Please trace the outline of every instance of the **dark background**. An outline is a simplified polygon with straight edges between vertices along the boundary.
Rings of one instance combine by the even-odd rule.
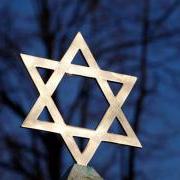
[[[57,60],[61,59],[76,34],[80,31],[86,40],[100,67],[105,70],[137,76],[138,80],[126,102],[123,106],[123,110],[143,146],[143,149],[106,143],[102,143],[95,154],[89,165],[94,167],[105,179],[122,180],[152,180],[166,179],[176,180],[180,178],[180,115],[179,111],[180,101],[180,83],[179,79],[180,73],[180,24],[180,0],[174,0],[97,0],[12,0],[0,0],[0,108],[0,179],[5,180],[14,179],[57,179],[75,162],[72,158],[60,136],[52,133],[26,129],[20,127],[23,121],[39,95],[20,57],[21,53]],[[107,108],[108,104],[94,80],[80,77],[66,75],[62,82],[52,96],[55,101],[67,124],[95,129]],[[117,133],[125,133],[116,121],[110,131]],[[79,52],[73,62],[83,64],[84,59]],[[51,72],[40,70],[43,77],[46,81]],[[48,120],[48,114],[44,112],[40,119]],[[79,145],[82,149],[86,142],[79,140]],[[120,87],[113,84],[114,94]]]

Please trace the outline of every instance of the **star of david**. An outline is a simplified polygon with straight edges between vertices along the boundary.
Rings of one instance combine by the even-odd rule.
[[[127,120],[121,108],[123,104],[130,92],[134,85],[136,81],[136,77],[116,73],[102,70],[98,65],[95,60],[90,50],[81,33],[79,32],[75,37],[70,46],[60,61],[56,61],[32,56],[23,54],[21,54],[22,59],[26,67],[40,94],[31,110],[24,121],[22,127],[30,128],[52,132],[60,134],[64,140],[67,146],[77,163],[83,165],[87,165],[93,156],[98,147],[102,141],[115,143],[139,147],[142,147],[139,141]],[[109,104],[108,108],[99,124],[95,130],[85,128],[81,127],[77,127],[71,126],[66,124],[61,114],[57,108],[51,96],[54,92],[61,81],[65,73],[93,78],[97,81]],[[127,135],[122,135],[118,134],[110,133],[108,131],[115,118],[117,118],[125,131]],[[54,70],[54,72],[46,83],[43,81],[37,69],[39,67]],[[88,66],[84,66],[73,64],[71,63],[73,59],[79,50],[81,51],[84,57],[87,62]],[[82,153],[79,148],[74,139],[74,137],[79,137],[88,138],[89,141]],[[45,106],[51,115],[54,122],[45,122],[38,119]],[[114,81],[112,82],[122,83],[123,85],[115,97],[108,83],[108,81]]]

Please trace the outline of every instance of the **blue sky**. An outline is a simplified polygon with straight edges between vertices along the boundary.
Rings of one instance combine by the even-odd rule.
[[[137,180],[146,179],[170,179],[174,180],[179,179],[180,175],[179,162],[180,164],[179,150],[180,146],[179,139],[180,116],[179,111],[180,99],[179,92],[180,86],[178,78],[180,73],[179,48],[180,38],[179,17],[180,19],[179,3],[175,1],[160,0],[156,1],[152,0],[149,2],[148,17],[148,41],[146,57],[146,83],[145,81],[146,94],[144,98],[139,120],[139,127],[136,133],[144,148],[136,150],[135,163],[135,176]],[[102,69],[137,76],[138,80],[130,95],[122,108],[132,126],[135,120],[134,115],[137,109],[137,101],[141,93],[140,88],[142,81],[142,69],[141,69],[143,49],[142,43],[143,35],[143,27],[145,19],[144,5],[146,4],[146,0],[124,1],[97,1],[97,3],[88,1],[85,2],[76,0],[71,2],[59,1],[48,1],[48,10],[50,18],[48,28],[42,31],[49,32],[55,35],[52,45],[51,58],[55,60],[60,60],[78,31],[81,32],[86,40],[99,65]],[[0,23],[1,24],[0,31],[1,35],[0,42],[0,58],[1,90],[3,97],[7,96],[16,106],[21,108],[26,115],[38,97],[38,93],[20,58],[19,54],[24,53],[41,57],[48,58],[47,45],[43,39],[38,17],[41,9],[36,8],[36,1],[16,1],[2,1],[0,9],[1,18]],[[44,179],[50,179],[48,168],[48,156],[44,156],[34,157],[31,151],[26,151],[26,145],[29,149],[35,142],[35,149],[43,154],[47,154],[47,148],[41,138],[48,133],[19,128],[24,118],[15,111],[5,98],[2,98],[0,116],[1,123],[0,138],[1,136],[0,150],[3,158],[0,162],[0,171],[2,175],[2,179],[11,179],[15,176],[19,179],[25,179],[26,177],[22,171],[17,171],[12,168],[5,168],[4,163],[13,167],[13,160],[15,152],[7,142],[7,136],[16,144],[22,144],[24,148],[18,150],[18,154],[21,158],[22,165],[29,172],[34,174],[36,170],[33,166],[34,158],[39,162],[42,175]],[[81,96],[74,114],[69,121],[76,125],[81,125],[81,120],[85,122],[85,126],[92,128],[96,126],[108,105],[104,98],[101,94],[94,80],[85,80],[81,77],[70,77],[66,76],[63,80],[62,84],[57,90],[58,98],[57,105],[63,112],[66,117],[71,113],[69,110],[73,102],[84,85],[90,87],[88,92],[90,97],[87,104],[87,117],[81,117],[83,97]],[[123,179],[123,177],[128,175],[129,163],[128,165],[129,147],[106,143],[102,143],[95,154],[90,164],[106,179]],[[61,175],[74,162],[64,144],[61,149]],[[85,60],[79,55],[73,62],[81,61]],[[47,23],[47,17],[42,20]],[[28,160],[31,164],[29,166],[26,164]],[[52,135],[51,141],[56,137]],[[55,148],[53,145],[48,148]]]

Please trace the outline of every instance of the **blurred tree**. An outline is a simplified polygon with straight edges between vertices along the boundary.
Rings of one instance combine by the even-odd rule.
[[[0,145],[1,158],[0,165],[1,179],[12,179],[12,177],[27,179],[59,179],[61,175],[73,161],[64,150],[64,146],[61,138],[55,134],[40,132],[33,130],[20,129],[19,127],[38,96],[25,68],[21,62],[19,54],[24,53],[51,59],[60,59],[63,55],[77,32],[81,31],[88,43],[99,65],[104,69],[137,76],[139,80],[136,87],[123,108],[135,131],[144,146],[142,150],[137,150],[132,147],[128,148],[109,145],[102,144],[91,163],[107,179],[176,179],[180,176],[177,165],[180,161],[177,156],[180,143],[172,143],[178,138],[179,116],[178,109],[180,100],[178,94],[180,85],[178,80],[179,72],[179,42],[180,31],[179,22],[179,0],[170,1],[162,0],[156,1],[152,0],[118,1],[120,0],[109,1],[91,0],[87,1],[77,0],[73,1],[57,0],[50,1],[44,0],[16,1],[2,1],[0,7],[0,35],[0,77],[1,83],[0,90],[1,94],[0,101],[1,106],[0,115],[1,124],[0,131],[1,140]],[[65,118],[66,123],[91,128],[95,128],[108,105],[100,93],[96,83],[91,80],[75,77],[66,74],[62,83],[52,96],[56,104]],[[81,55],[75,57],[75,62],[82,63],[83,59]],[[49,78],[52,72],[44,71],[45,81]],[[80,140],[79,144],[82,149],[86,143]],[[174,176],[168,175],[175,171]],[[45,118],[51,118],[45,113]],[[161,164],[164,159],[166,163]],[[173,155],[172,159],[169,154]]]

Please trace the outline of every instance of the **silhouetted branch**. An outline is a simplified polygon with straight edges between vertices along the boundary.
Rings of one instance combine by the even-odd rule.
[[[148,41],[149,25],[149,13],[150,9],[149,0],[145,1],[144,2],[144,6],[143,17],[144,17],[142,25],[142,46],[141,51],[140,70],[139,84],[140,84],[139,94],[136,105],[135,106],[135,111],[133,124],[133,128],[136,133],[137,134],[138,134],[140,125],[141,115],[143,111],[143,106],[144,100],[146,96],[147,92],[146,93],[147,75],[147,70],[148,52]],[[135,167],[136,149],[134,148],[130,148],[129,155],[129,170],[128,179],[130,180],[134,180],[136,176],[135,175]]]

